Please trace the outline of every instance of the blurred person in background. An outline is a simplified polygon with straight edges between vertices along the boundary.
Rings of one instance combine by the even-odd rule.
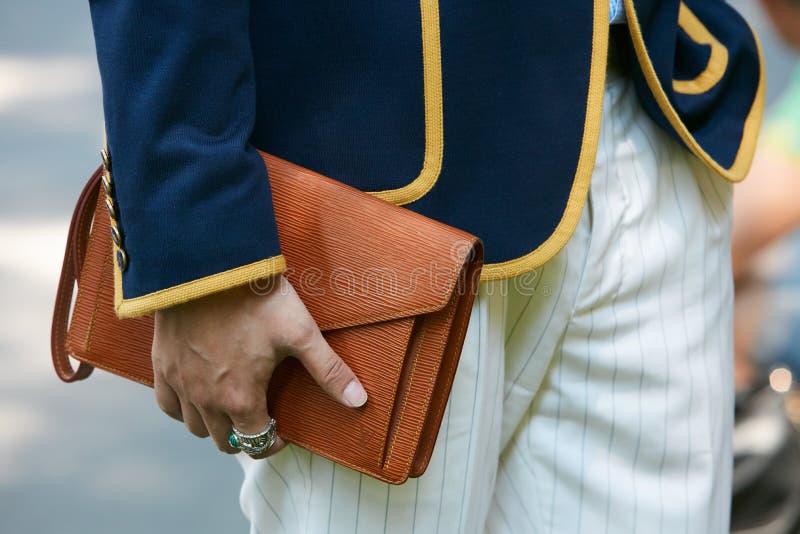
[[[763,128],[749,178],[734,188],[734,210],[732,248],[734,277],[737,284],[736,357],[736,380],[739,389],[746,389],[755,379],[751,356],[755,350],[763,302],[752,284],[757,283],[753,270],[757,265],[758,254],[769,245],[786,236],[800,224],[800,68],[796,68],[791,81],[778,102],[771,107]],[[787,44],[800,51],[800,0],[760,0],[778,33]]]
[[[794,75],[767,115],[749,178],[734,188],[734,210],[732,244],[732,257],[736,291],[734,318],[735,378],[737,391],[734,439],[734,468],[731,531],[753,534],[790,534],[800,531],[800,436],[797,429],[800,422],[800,398],[793,389],[793,378],[800,370],[800,351],[791,327],[800,317],[800,309],[779,305],[798,288],[797,258],[800,253],[800,243],[789,235],[800,223],[800,68],[795,68]],[[761,4],[782,40],[793,49],[800,50],[800,0],[761,0]],[[783,249],[776,255],[773,244]]]

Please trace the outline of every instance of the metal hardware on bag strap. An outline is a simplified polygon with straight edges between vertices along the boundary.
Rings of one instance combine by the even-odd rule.
[[[92,176],[81,193],[71,220],[54,309],[51,333],[51,351],[54,367],[59,377],[67,383],[87,378],[95,368],[81,361],[76,370],[70,361],[66,346],[66,336],[75,283],[79,277],[86,251],[95,205],[97,201],[103,168],[101,166]]]

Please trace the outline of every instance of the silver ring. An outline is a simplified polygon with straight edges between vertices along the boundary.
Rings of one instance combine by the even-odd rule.
[[[270,418],[269,422],[263,431],[255,434],[247,434],[242,432],[234,426],[228,440],[231,446],[248,454],[253,455],[259,455],[271,448],[277,440],[277,433],[275,427],[276,423],[275,419]]]

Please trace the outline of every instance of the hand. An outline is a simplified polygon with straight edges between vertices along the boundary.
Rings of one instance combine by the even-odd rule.
[[[156,398],[161,409],[173,418],[183,421],[191,433],[199,437],[211,436],[219,450],[228,453],[238,453],[227,441],[233,425],[244,433],[258,433],[265,428],[269,420],[267,409],[267,388],[273,372],[282,359],[290,355],[296,357],[325,391],[342,404],[352,407],[362,406],[367,400],[366,393],[352,371],[330,348],[313,319],[287,279],[278,275],[265,293],[258,294],[247,287],[240,287],[156,312],[152,352]],[[263,458],[281,449],[285,444],[279,439],[268,452],[253,458]]]

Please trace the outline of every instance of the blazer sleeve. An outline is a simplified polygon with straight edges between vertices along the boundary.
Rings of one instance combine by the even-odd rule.
[[[103,99],[110,164],[110,216],[119,236],[115,236],[115,307],[119,317],[140,316],[284,271],[265,165],[249,140],[254,123],[256,100],[253,60],[249,36],[250,0],[89,0],[103,91]]]

